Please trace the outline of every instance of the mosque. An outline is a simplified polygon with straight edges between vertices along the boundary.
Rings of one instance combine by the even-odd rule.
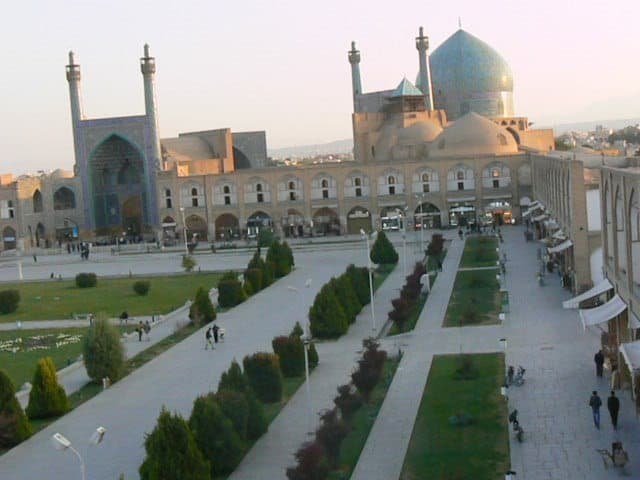
[[[181,239],[217,240],[255,235],[260,228],[271,227],[284,236],[347,234],[375,228],[395,228],[406,219],[409,228],[441,228],[479,222],[509,222],[518,217],[532,200],[532,159],[554,149],[553,130],[534,130],[526,117],[514,115],[513,76],[507,62],[488,44],[460,28],[429,55],[429,41],[421,27],[415,40],[419,69],[415,85],[404,77],[394,89],[363,93],[360,71],[361,54],[353,41],[348,56],[352,76],[354,161],[335,164],[277,167],[268,164],[265,132],[234,132],[224,129],[182,133],[176,138],[160,139],[154,85],[156,62],[146,44],[140,61],[146,111],[141,115],[94,119],[86,118],[82,106],[80,67],[71,52],[66,70],[69,89],[75,159],[74,171],[19,177],[0,175],[0,250],[40,248],[78,240],[105,241],[122,236],[159,240],[169,244]]]

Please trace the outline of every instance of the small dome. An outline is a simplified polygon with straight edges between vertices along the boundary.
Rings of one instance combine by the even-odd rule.
[[[413,123],[409,127],[402,128],[392,121],[386,122],[380,130],[380,135],[376,143],[375,149],[377,158],[386,158],[402,156],[399,150],[405,147],[410,147],[423,146],[428,143],[433,141],[443,130],[439,125],[432,121],[424,120]],[[423,150],[419,148],[411,150],[415,153],[418,153]],[[404,156],[409,155],[406,151]]]
[[[513,136],[509,131],[486,118],[473,112],[471,112],[457,120],[443,131],[433,142],[430,147],[429,152],[431,158],[457,157],[464,156],[503,155],[518,154],[518,146]]]
[[[428,121],[421,121],[413,124],[408,127],[399,129],[397,132],[398,144],[409,145],[414,145],[433,141],[443,130],[438,124]]]

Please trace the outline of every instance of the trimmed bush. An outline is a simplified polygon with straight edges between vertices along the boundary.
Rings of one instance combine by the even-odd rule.
[[[191,305],[189,311],[189,319],[196,325],[205,325],[215,320],[217,316],[216,311],[212,303],[208,293],[203,287],[199,287],[195,295],[194,300]]]
[[[272,264],[274,269],[274,275],[276,278],[280,278],[290,273],[292,265],[291,255],[282,245],[277,239],[269,246],[266,257],[266,262]]]
[[[253,293],[259,292],[263,287],[263,270],[257,267],[252,268],[247,268],[244,273],[245,286],[250,285]]]
[[[394,308],[388,315],[393,322],[396,326],[399,331],[402,332],[404,328],[404,326],[410,315],[412,306],[406,298],[400,297],[392,300],[392,304]]]
[[[369,275],[367,267],[356,267],[352,264],[347,267],[346,274],[350,279],[357,297],[361,305],[366,305],[370,303],[370,296]]]
[[[15,396],[15,388],[12,381],[4,371],[0,370],[0,449],[8,449],[18,444],[32,435],[32,429],[25,413]]]
[[[239,281],[235,272],[230,271],[230,272],[225,273],[218,283],[218,302],[221,307],[228,308],[235,306],[242,302],[245,297],[243,293],[243,288],[241,282]]]
[[[314,343],[312,342],[309,347],[308,358],[309,363],[309,367],[312,371],[318,365],[319,361],[319,356]]]
[[[281,401],[282,397],[283,386],[282,375],[280,369],[280,363],[277,355],[266,352],[258,352],[250,356],[246,356],[243,360],[243,367],[252,389],[255,393],[258,399],[264,403],[273,403]]]
[[[11,289],[7,290],[0,291],[0,314],[6,314],[11,313],[17,310],[20,299],[20,295],[19,290]]]
[[[339,395],[334,398],[334,403],[340,411],[342,417],[345,421],[349,421],[355,413],[362,405],[362,399],[358,393],[353,391],[351,384],[340,385],[337,389]]]
[[[75,283],[78,288],[89,288],[97,286],[97,277],[95,273],[78,273],[75,278]]]
[[[366,339],[362,342],[365,349],[362,357],[358,362],[358,368],[351,376],[353,382],[365,402],[369,401],[370,395],[380,379],[386,358],[386,352],[378,349],[379,345],[374,339]]]
[[[257,242],[259,247],[269,247],[273,242],[277,240],[275,233],[269,228],[261,228],[258,233]]]
[[[294,336],[301,337],[303,334],[304,336],[304,331],[299,322],[296,322],[296,323],[290,334],[290,336]]]
[[[426,253],[429,256],[435,257],[439,257],[443,251],[444,247],[444,240],[442,234],[433,234],[432,239],[427,248]]]
[[[234,360],[227,371],[223,373],[218,385],[218,392],[228,389],[234,391],[244,394],[248,405],[247,438],[251,440],[257,439],[267,431],[268,425],[265,415],[263,406],[257,398],[250,385],[247,376],[243,373],[239,364]]]
[[[247,436],[247,430],[249,414],[249,406],[246,398],[244,394],[236,391],[227,389],[216,392],[216,400],[223,414],[230,419],[236,432],[242,440],[246,440]]]
[[[357,316],[362,309],[362,307],[355,292],[351,281],[347,274],[345,272],[337,278],[330,281],[347,317],[349,323],[354,323]]]
[[[224,415],[213,394],[198,397],[195,401],[189,421],[189,425],[197,445],[205,458],[211,459],[210,476],[215,477],[231,473],[241,461],[244,451],[243,442],[234,428],[232,421]]]
[[[284,377],[298,377],[303,375],[305,371],[304,348],[303,342],[299,336],[290,335],[292,336],[281,336],[275,337],[272,341],[272,346],[274,351],[278,356],[281,370]]]
[[[61,385],[59,385],[54,364],[50,357],[46,357],[39,360],[32,381],[32,388],[29,395],[29,402],[26,411],[26,413],[30,419],[48,418],[62,415],[70,410],[69,402],[65,391]]]
[[[94,383],[101,384],[104,377],[109,377],[111,382],[116,382],[124,374],[125,356],[124,349],[120,337],[119,330],[109,322],[108,318],[103,314],[99,314],[92,324],[89,328],[83,340],[83,357],[86,370],[88,375]]]
[[[190,255],[183,255],[181,265],[183,269],[187,272],[189,272],[193,271],[193,270],[197,264],[196,260]]]
[[[139,280],[141,281],[136,281],[133,285],[133,289],[137,295],[143,296],[147,295],[150,289],[151,284],[150,281],[149,281]]]
[[[284,255],[287,259],[288,263],[291,268],[295,266],[295,263],[293,253],[291,248],[289,244],[285,241],[283,241],[282,246],[282,250]]]
[[[141,480],[211,480],[210,474],[211,468],[209,463],[198,448],[195,438],[185,420],[177,413],[172,415],[163,407],[153,431],[145,437],[145,443],[146,457],[139,470]]]
[[[347,331],[349,323],[346,315],[335,294],[334,290],[329,284],[325,284],[316,296],[313,304],[310,309],[309,314],[311,332],[314,337],[323,338],[337,338]]]
[[[373,263],[381,265],[395,264],[398,262],[399,258],[398,254],[384,232],[385,231],[379,231],[376,239],[371,249],[370,258]]]
[[[342,442],[349,432],[351,430],[344,420],[338,418],[337,409],[333,409],[324,412],[321,416],[321,425],[316,431],[316,441],[321,444],[331,467],[335,469],[339,466],[340,450]]]
[[[295,454],[295,458],[297,462],[297,466],[288,468],[286,472],[288,480],[323,480],[327,478],[329,471],[329,467],[323,447],[316,441],[303,444]]]

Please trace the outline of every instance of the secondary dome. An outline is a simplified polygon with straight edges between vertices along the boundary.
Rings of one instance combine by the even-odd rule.
[[[428,121],[419,121],[405,128],[398,129],[397,136],[398,144],[407,145],[414,145],[433,141],[443,130],[438,124]]]
[[[455,119],[471,111],[490,117],[514,116],[513,99],[513,76],[509,65],[499,53],[483,41],[461,29],[460,29],[439,46],[430,56],[430,62],[435,109],[444,109],[449,119]]]
[[[422,120],[414,123],[407,127],[398,126],[395,120],[387,120],[380,130],[380,134],[376,142],[375,147],[376,157],[385,161],[389,160],[400,161],[416,156],[420,157],[426,155],[427,144],[432,141],[442,132],[442,128],[434,122],[426,120]]]
[[[518,145],[510,132],[484,117],[475,113],[471,112],[458,119],[451,126],[446,128],[432,143],[429,150],[429,158],[441,158],[471,156],[502,155],[510,155],[518,153]]]

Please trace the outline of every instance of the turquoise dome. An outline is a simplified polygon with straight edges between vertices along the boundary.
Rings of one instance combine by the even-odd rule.
[[[510,67],[503,57],[490,46],[476,37],[460,29],[439,46],[430,56],[430,62],[435,108],[446,110],[449,118],[455,119],[471,111],[490,117],[503,116],[513,116],[513,77]]]

